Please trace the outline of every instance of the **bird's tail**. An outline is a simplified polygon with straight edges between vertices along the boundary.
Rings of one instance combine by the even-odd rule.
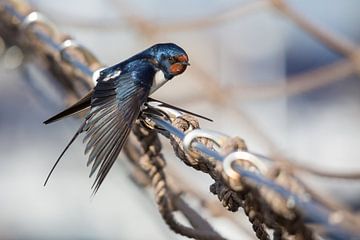
[[[204,116],[190,111],[173,105],[167,103],[159,100],[148,97],[148,101],[155,101],[160,103],[165,107],[171,108],[175,110],[181,111],[181,112],[189,114],[196,117],[201,118],[208,121],[213,122],[213,120]]]
[[[48,175],[44,183],[44,185],[45,187],[51,175],[59,162],[65,153],[71,145],[76,139],[80,133],[82,133],[84,127],[86,123],[86,121],[84,121],[78,130],[67,145],[60,155],[56,161],[53,165],[53,166],[48,174]]]
[[[48,119],[49,120],[44,121],[44,124],[47,124],[55,122],[63,118],[73,115],[90,107],[92,94],[93,94],[93,91],[90,91],[87,95],[74,104],[68,108],[57,114]]]

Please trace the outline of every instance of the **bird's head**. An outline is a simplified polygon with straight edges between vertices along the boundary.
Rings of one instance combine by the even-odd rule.
[[[189,63],[188,55],[186,53],[183,49],[175,44],[171,43],[163,43],[154,45],[150,48],[157,66],[164,74],[167,81],[178,75],[183,73],[190,64]]]

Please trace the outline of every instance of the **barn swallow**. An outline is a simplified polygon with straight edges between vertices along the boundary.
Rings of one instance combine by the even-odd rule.
[[[130,132],[135,121],[138,117],[144,103],[146,103],[150,94],[165,83],[174,77],[183,73],[189,64],[188,56],[182,48],[172,43],[164,43],[154,45],[126,60],[108,68],[101,70],[95,87],[84,97],[72,106],[47,120],[43,123],[48,124],[84,110],[89,109],[89,111],[80,127],[58,158],[46,179],[44,186],[58,163],[64,154],[80,133],[85,132],[84,143],[86,142],[85,154],[90,153],[87,164],[88,167],[92,163],[90,178],[97,170],[97,174],[93,185],[94,195],[101,185],[120,152]],[[158,81],[158,73],[163,74],[163,80]]]

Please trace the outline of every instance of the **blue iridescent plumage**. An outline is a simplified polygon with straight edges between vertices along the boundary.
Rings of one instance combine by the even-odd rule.
[[[162,71],[166,79],[169,80],[175,76],[184,72],[188,64],[188,57],[185,51],[177,45],[170,43],[157,44],[134,56],[120,63],[105,69],[100,72],[100,76],[94,89],[78,102],[72,106],[44,122],[47,124],[58,120],[90,107],[90,110],[81,126],[59,157],[50,172],[45,182],[47,182],[52,172],[63,155],[80,133],[85,132],[85,136],[84,140],[87,144],[85,149],[85,153],[90,153],[88,161],[88,165],[92,165],[90,176],[97,172],[94,184],[94,193],[98,190],[120,152],[122,147],[126,140],[135,121],[139,115],[141,107],[147,100],[157,71]]]

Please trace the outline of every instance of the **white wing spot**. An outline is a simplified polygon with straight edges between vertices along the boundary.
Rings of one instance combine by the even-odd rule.
[[[105,82],[109,80],[117,77],[120,76],[121,72],[120,70],[117,70],[108,75],[102,80],[105,81]]]

